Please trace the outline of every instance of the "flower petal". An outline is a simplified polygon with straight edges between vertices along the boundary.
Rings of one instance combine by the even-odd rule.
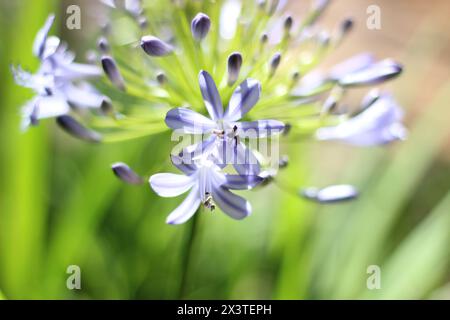
[[[51,96],[45,96],[39,98],[36,116],[37,119],[41,119],[55,117],[66,114],[70,111],[70,107],[65,98],[60,95],[55,95]],[[26,110],[23,111],[26,112]]]
[[[239,122],[235,124],[243,133],[239,132],[239,136],[253,138],[262,138],[271,136],[280,133],[284,130],[285,126],[282,122],[275,120],[256,120],[258,121],[246,122]]]
[[[259,81],[250,78],[243,81],[236,89],[231,97],[228,109],[226,111],[224,118],[229,121],[236,121],[241,119],[258,101],[260,97],[261,89],[261,85]]]
[[[199,84],[202,96],[204,100],[205,106],[211,118],[211,119],[215,120],[222,119],[223,115],[223,107],[221,99],[218,90],[214,81],[210,74],[207,72],[202,70],[199,74]]]
[[[191,176],[182,175],[169,173],[159,173],[151,176],[149,181],[152,188],[159,196],[164,197],[174,197],[184,193],[192,187],[195,181]]]
[[[228,175],[230,174],[226,175],[225,174],[226,180],[225,184],[223,184],[223,187],[230,189],[239,190],[245,190],[253,188],[259,184],[264,180],[262,177],[255,175]]]
[[[92,108],[100,108],[105,97],[101,95],[92,87],[91,87],[86,83],[84,83],[84,87],[80,87],[70,84],[65,85],[62,89],[67,98],[68,101],[79,107]]]
[[[217,139],[215,135],[210,135],[208,138],[187,147],[183,149],[183,154],[186,154],[189,158],[193,160],[197,160],[201,158],[206,158],[214,151],[215,147],[215,143]]]
[[[181,224],[188,220],[194,215],[198,208],[201,202],[198,191],[198,187],[194,186],[188,195],[185,199],[166,219],[166,223],[174,225]]]
[[[399,64],[389,59],[386,59],[375,64],[365,69],[348,74],[342,77],[338,81],[339,85],[347,87],[357,86],[372,85],[380,83],[386,81],[395,77],[399,75],[402,71],[402,66]]]
[[[44,52],[45,48],[46,41],[48,36],[48,34],[53,24],[55,19],[55,15],[51,14],[47,19],[44,25],[38,32],[35,38],[33,46],[33,54],[37,57],[41,58]]]
[[[166,125],[174,130],[178,129],[182,129],[186,133],[194,134],[195,133],[204,133],[213,129],[217,126],[215,122],[208,118],[190,109],[186,108],[176,108],[169,111],[166,116],[165,121]]]
[[[242,142],[233,147],[234,154],[233,155],[232,164],[236,170],[240,175],[259,175],[260,171],[261,171],[259,163],[257,159],[251,150],[245,146]]]
[[[369,67],[374,63],[375,59],[373,55],[369,53],[362,53],[357,55],[353,56],[346,60],[338,64],[332,68],[329,74],[332,79],[337,80],[349,74],[355,73],[355,72],[363,70]]]
[[[351,144],[361,146],[365,146],[382,145],[400,139],[404,139],[406,134],[406,130],[401,123],[403,112],[390,95],[385,94],[378,98],[373,104],[361,113],[341,124],[331,127],[326,127],[319,129],[316,133],[316,137],[320,140],[339,140]]]
[[[71,63],[69,64],[65,64],[58,67],[60,68],[56,71],[55,76],[56,76],[71,80],[82,79],[96,77],[100,77],[102,74],[102,69],[94,65],[77,63]]]
[[[250,215],[252,210],[251,205],[248,201],[241,197],[231,192],[227,189],[221,186],[217,186],[213,185],[212,195],[214,200],[223,212],[235,219],[240,220]]]
[[[185,160],[186,155],[181,156],[170,154],[172,164],[176,167],[181,171],[187,175],[190,175],[194,173],[197,169],[197,167],[194,163],[190,156],[186,159]]]
[[[303,197],[307,198],[307,199],[316,201],[320,203],[333,203],[346,201],[354,199],[358,196],[358,191],[353,186],[349,185],[335,185],[327,187],[321,189],[313,188],[308,188],[304,189],[301,193]]]

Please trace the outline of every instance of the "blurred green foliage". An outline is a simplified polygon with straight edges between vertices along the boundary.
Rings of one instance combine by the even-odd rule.
[[[280,174],[279,182],[247,194],[254,207],[252,216],[243,221],[233,221],[224,215],[203,213],[199,218],[189,266],[185,298],[218,299],[269,298],[302,299],[345,298],[406,299],[436,297],[435,292],[445,292],[437,297],[450,298],[444,289],[450,278],[450,175],[449,164],[440,159],[439,154],[449,134],[450,102],[450,82],[443,84],[429,104],[410,125],[411,135],[407,142],[380,149],[358,149],[305,142],[284,146],[291,159],[289,167]],[[59,1],[1,1],[0,6],[0,121],[1,144],[0,162],[0,298],[16,299],[145,298],[161,299],[178,298],[186,239],[192,222],[176,227],[164,225],[165,217],[180,200],[159,199],[146,187],[123,186],[110,172],[109,167],[115,161],[126,161],[140,172],[153,173],[171,168],[167,156],[171,147],[167,133],[132,142],[103,145],[87,145],[63,134],[49,120],[23,134],[19,130],[19,108],[31,93],[13,84],[8,63],[19,63],[28,68],[35,68],[37,61],[31,56],[31,44],[38,29],[49,12],[58,10]],[[362,191],[361,198],[352,203],[322,207],[303,201],[291,191],[299,186],[325,181],[330,182],[330,177],[336,182],[343,181],[356,184]],[[407,106],[422,83],[411,80],[396,87],[400,103]],[[82,272],[82,290],[69,291],[66,287],[68,265],[79,265]],[[406,54],[403,61],[408,68],[408,79],[418,79],[429,61],[416,62],[413,55]],[[381,266],[381,290],[368,290],[366,285],[368,265]],[[407,52],[413,52],[422,42],[413,39]],[[331,158],[330,147],[334,154],[351,156]],[[440,47],[424,48],[432,53]]]

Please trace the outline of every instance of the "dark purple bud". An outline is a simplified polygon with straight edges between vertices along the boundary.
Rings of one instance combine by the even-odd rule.
[[[278,52],[274,54],[270,61],[270,65],[269,63],[270,69],[270,76],[273,76],[275,73],[280,64],[281,60],[281,53]]]
[[[161,72],[157,74],[156,78],[157,82],[161,85],[163,85],[167,83],[167,79],[166,75],[162,72]]]
[[[349,185],[335,185],[319,189],[314,187],[303,189],[301,192],[301,194],[304,198],[321,203],[333,203],[342,202],[355,199],[359,194],[357,190],[353,186]]]
[[[295,85],[299,80],[301,76],[300,72],[296,71],[294,73],[293,72],[291,77],[293,85]]]
[[[101,60],[103,69],[105,73],[112,83],[114,85],[121,90],[125,90],[125,85],[124,80],[119,70],[115,61],[112,57],[108,56],[103,56]]]
[[[104,97],[100,108],[103,114],[108,115],[114,115],[114,108],[111,101],[108,97]]]
[[[342,34],[345,34],[349,32],[353,27],[354,23],[352,19],[351,18],[347,18],[341,23],[340,30]]]
[[[205,14],[203,13],[198,13],[194,18],[191,23],[191,31],[193,36],[197,41],[201,41],[202,40],[206,37],[209,32],[211,24],[210,18]]]
[[[139,185],[144,183],[144,179],[134,172],[129,166],[124,163],[116,163],[112,165],[112,169],[115,175],[121,180],[126,183],[134,185]]]
[[[238,80],[243,61],[242,55],[238,52],[233,52],[228,58],[228,85],[231,86]]]
[[[283,136],[288,136],[292,128],[292,125],[289,123],[285,123],[285,126],[283,132],[282,131]]]
[[[107,53],[109,51],[110,47],[108,42],[106,38],[102,37],[98,39],[97,44],[97,45],[99,49],[102,53]]]
[[[156,37],[148,35],[141,38],[141,46],[144,51],[150,56],[155,57],[161,57],[166,56],[172,53],[173,51],[173,47]]]
[[[100,143],[102,138],[100,134],[85,127],[69,115],[65,115],[59,116],[56,120],[59,126],[65,131],[75,137],[89,142]]]
[[[287,34],[291,31],[293,24],[293,20],[292,16],[288,16],[284,21],[284,26],[283,24],[285,32]]]
[[[261,44],[266,44],[268,41],[268,36],[265,32],[263,35],[262,33],[260,40]]]

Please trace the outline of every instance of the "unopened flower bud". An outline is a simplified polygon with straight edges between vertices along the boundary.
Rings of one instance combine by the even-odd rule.
[[[119,70],[115,61],[112,57],[108,56],[103,56],[101,60],[103,69],[105,73],[112,83],[114,85],[121,90],[125,90],[125,85],[124,80]]]
[[[270,70],[270,76],[273,76],[275,73],[280,64],[281,60],[281,53],[277,52],[277,53],[273,55],[271,59],[269,64]]]
[[[231,86],[236,82],[239,76],[241,68],[243,61],[242,55],[238,52],[233,52],[228,58],[228,85]]]
[[[341,23],[340,30],[342,34],[345,34],[349,32],[353,27],[354,23],[352,19],[348,18]]]
[[[124,163],[116,163],[112,165],[112,169],[115,175],[121,180],[129,184],[138,185],[142,184],[144,181],[144,179],[134,172],[129,166]]]
[[[108,97],[104,97],[104,98],[100,107],[101,110],[103,114],[108,115],[113,115],[114,113],[114,109],[111,101]]]
[[[286,34],[289,34],[290,30],[291,31],[293,24],[293,20],[292,16],[288,16],[284,21],[284,25],[283,23],[284,30]]]
[[[108,41],[105,37],[98,38],[97,45],[99,49],[102,53],[107,53],[109,50],[110,49]]]
[[[166,56],[172,53],[173,51],[173,47],[156,37],[152,36],[148,35],[150,36],[145,36],[141,38],[141,46],[144,51],[150,56],[155,57],[161,57]]]
[[[91,142],[97,143],[101,141],[101,137],[99,133],[86,128],[72,117],[68,115],[64,115],[63,116],[59,116],[56,120],[59,126],[68,133],[75,137],[86,141]]]
[[[191,23],[191,31],[193,36],[197,41],[201,41],[202,40],[206,37],[209,32],[211,24],[210,18],[205,14],[203,13],[198,13],[194,18]]]
[[[165,74],[166,73],[161,72],[157,74],[156,78],[157,82],[161,85],[163,85],[167,82],[167,78]]]
[[[268,35],[265,33],[261,35],[260,39],[260,43],[262,44],[266,44],[268,41]]]

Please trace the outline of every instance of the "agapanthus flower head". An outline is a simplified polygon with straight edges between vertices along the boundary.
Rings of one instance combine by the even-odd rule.
[[[91,78],[97,77],[101,75],[101,71],[98,67],[90,65],[75,63],[73,53],[67,50],[67,46],[63,43],[57,37],[48,35],[54,20],[54,15],[50,15],[42,29],[37,34],[33,47],[33,53],[39,59],[41,63],[38,71],[34,74],[25,71],[20,67],[12,69],[15,80],[19,85],[32,89],[37,95],[23,107],[22,112],[23,119],[22,126],[25,130],[29,125],[37,124],[39,119],[61,116],[70,112],[72,105],[82,108],[99,108],[103,99],[102,95],[84,80]]]
[[[188,220],[201,205],[211,210],[217,207],[234,218],[241,219],[251,214],[251,207],[247,200],[229,191],[237,189],[251,189],[257,185],[277,182],[279,168],[287,166],[287,157],[279,157],[279,148],[264,153],[258,145],[273,146],[302,139],[335,140],[361,146],[378,145],[405,138],[406,130],[402,123],[402,111],[390,94],[369,91],[357,111],[344,108],[348,91],[356,87],[372,86],[395,78],[402,73],[403,67],[393,59],[376,60],[371,54],[358,54],[327,70],[321,70],[321,62],[343,43],[355,23],[350,18],[342,19],[333,30],[321,28],[318,23],[330,0],[315,0],[307,14],[299,19],[284,11],[287,0],[244,1],[240,0],[200,1],[189,0],[175,1],[101,0],[109,7],[111,16],[97,43],[97,50],[89,56],[100,65],[110,82],[99,81],[95,90],[86,80],[101,75],[101,69],[96,66],[74,63],[74,56],[57,37],[48,36],[55,17],[51,15],[36,36],[33,52],[42,64],[34,75],[16,67],[14,73],[17,83],[34,90],[37,96],[24,107],[24,127],[35,124],[42,118],[58,117],[58,124],[72,135],[91,142],[114,142],[149,136],[171,129],[178,133],[197,139],[172,156],[173,163],[185,174],[155,174],[150,179],[150,185],[157,194],[168,198],[190,191],[186,199],[168,218],[168,223],[179,224]],[[340,185],[320,189],[304,188],[303,197],[321,203],[336,202],[355,198],[358,192],[351,186]],[[124,182],[140,185],[142,178],[122,162],[113,165],[113,172]],[[86,117],[68,115],[75,107],[99,109]],[[121,23],[114,23],[117,16],[121,16]]]

